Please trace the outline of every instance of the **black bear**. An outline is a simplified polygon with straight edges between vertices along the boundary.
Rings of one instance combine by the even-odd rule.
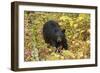
[[[43,29],[43,35],[45,42],[49,44],[54,47],[56,47],[56,51],[58,52],[62,51],[60,50],[62,49],[65,48],[63,49],[68,49],[67,41],[65,37],[65,33],[64,35],[65,31],[66,30],[62,30],[57,22],[52,20],[50,20],[44,24]]]

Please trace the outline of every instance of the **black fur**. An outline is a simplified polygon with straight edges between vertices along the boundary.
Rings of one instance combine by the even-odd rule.
[[[62,48],[67,49],[68,48],[67,41],[65,37],[65,33],[64,35],[65,31],[66,30],[62,30],[58,24],[58,23],[52,20],[51,20],[47,22],[46,22],[43,27],[43,34],[45,42],[51,45],[52,46],[58,48],[56,49],[60,48],[64,49]]]

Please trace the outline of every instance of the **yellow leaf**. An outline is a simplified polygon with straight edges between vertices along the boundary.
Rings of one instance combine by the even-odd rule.
[[[74,28],[77,28],[78,24],[74,24]]]
[[[65,50],[67,51],[63,51],[63,53],[62,53],[64,57],[69,58],[73,58],[71,59],[75,58],[74,52],[73,54],[71,51]]]
[[[71,19],[70,24],[70,26],[73,27],[73,23],[74,23]]]
[[[77,55],[78,60],[79,59],[83,57],[83,52],[78,52]]]
[[[60,20],[66,21],[65,20],[69,18],[66,16],[62,16],[61,18],[60,16]]]

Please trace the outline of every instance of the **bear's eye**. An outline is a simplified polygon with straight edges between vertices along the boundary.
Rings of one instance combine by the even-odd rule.
[[[57,32],[59,30],[56,29],[53,31]]]

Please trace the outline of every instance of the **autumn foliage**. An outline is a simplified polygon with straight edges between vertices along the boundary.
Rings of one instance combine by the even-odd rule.
[[[25,11],[24,14],[24,60],[27,61],[42,61],[46,60],[44,61],[51,60],[59,60],[76,59],[85,59],[90,58],[90,14],[80,13],[63,13],[57,12],[59,13],[55,12],[39,12]],[[45,42],[43,38],[43,25],[49,20],[53,20],[57,21],[62,29],[66,29],[65,30],[66,39],[68,40],[68,50],[64,50],[64,49],[59,53],[55,52],[55,50],[56,48],[51,46],[46,43]]]

